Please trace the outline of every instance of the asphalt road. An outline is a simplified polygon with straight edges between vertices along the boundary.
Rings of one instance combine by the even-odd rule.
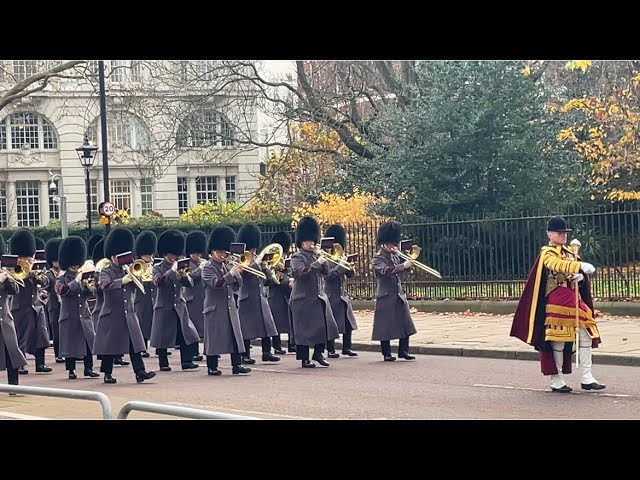
[[[640,386],[637,367],[594,365],[594,375],[609,388],[598,393],[580,390],[579,375],[575,372],[567,377],[575,392],[568,395],[549,392],[547,378],[539,374],[539,363],[531,361],[418,355],[416,361],[383,362],[380,353],[360,352],[360,357],[332,359],[330,368],[301,369],[293,354],[284,355],[279,364],[264,364],[259,359],[259,347],[252,350],[257,362],[248,376],[232,376],[228,355],[221,359],[222,377],[207,376],[204,361],[197,371],[181,372],[177,350],[170,358],[173,372],[158,372],[156,378],[137,385],[131,367],[117,367],[113,372],[119,383],[106,386],[100,379],[67,380],[63,364],[54,364],[53,374],[30,374],[20,378],[22,385],[42,386],[101,391],[111,399],[114,415],[126,401],[138,400],[207,409],[271,419],[548,419],[550,412],[560,419],[640,419]],[[0,415],[8,416],[8,412],[55,419],[100,419],[100,407],[95,402],[31,396],[10,397],[3,393],[0,397]],[[133,412],[130,419],[167,419],[172,418],[153,414]],[[158,370],[157,356],[144,359],[148,369]],[[562,404],[570,399],[571,408],[564,408]]]

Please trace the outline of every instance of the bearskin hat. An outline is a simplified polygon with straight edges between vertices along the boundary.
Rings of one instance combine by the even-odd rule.
[[[70,236],[64,239],[63,239],[59,246],[58,258],[61,270],[65,270],[72,266],[77,265],[81,266],[86,261],[86,245],[83,239],[77,236]]]
[[[230,251],[230,245],[236,241],[236,234],[232,228],[226,225],[222,225],[214,228],[209,238],[208,245],[208,252],[211,252],[215,250]]]
[[[271,240],[271,243],[277,243],[281,245],[283,249],[283,253],[286,255],[289,251],[292,243],[292,239],[290,234],[283,231],[281,231],[274,234]]]
[[[138,234],[135,244],[136,256],[149,255],[155,255],[157,248],[157,238],[156,234],[152,231],[148,230],[144,230]]]
[[[35,237],[35,242],[36,250],[45,250],[45,241],[38,237]]]
[[[261,239],[261,232],[258,226],[252,223],[245,224],[239,229],[237,237],[237,242],[246,244],[246,250],[257,249],[260,247]]]
[[[346,232],[342,225],[337,224],[333,224],[326,230],[325,235],[327,237],[333,237],[335,238],[334,242],[341,245],[343,249],[346,249]]]
[[[104,251],[104,245],[105,241],[106,240],[102,239],[96,243],[93,249],[92,254],[92,259],[95,265],[96,264],[102,259],[105,258]]]
[[[128,229],[121,227],[116,227],[115,229],[111,230],[104,240],[104,256],[108,258],[127,252],[133,251],[135,241],[133,233]]]
[[[399,244],[401,240],[401,224],[397,222],[393,221],[388,221],[380,225],[378,232],[377,239],[377,243],[380,245],[388,243],[395,244]]]
[[[317,221],[313,217],[307,216],[303,216],[300,220],[297,225],[295,237],[296,237],[296,244],[298,248],[301,248],[302,242],[312,240],[318,243],[320,239],[320,228]]]
[[[178,230],[172,229],[162,233],[158,239],[157,249],[160,257],[163,257],[169,253],[179,256],[184,255],[185,245],[185,238],[184,233]]]
[[[24,229],[20,229],[15,232],[10,239],[10,246],[11,254],[20,257],[33,257],[36,250],[36,244],[35,237],[32,231],[26,228]]]
[[[86,244],[87,251],[87,255],[90,255],[93,250],[93,249],[98,242],[104,238],[105,237],[101,234],[93,234],[88,240]]]
[[[205,233],[201,231],[192,231],[187,234],[185,244],[185,255],[189,256],[193,253],[205,254],[207,246],[207,238]]]
[[[49,268],[53,267],[53,262],[58,261],[59,257],[59,248],[61,243],[63,239],[58,237],[55,237],[48,240],[45,245],[45,259]]]

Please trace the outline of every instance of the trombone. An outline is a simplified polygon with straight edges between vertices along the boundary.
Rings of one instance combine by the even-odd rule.
[[[410,249],[408,254],[403,252],[397,247],[393,250],[399,257],[405,260],[413,260],[416,267],[417,267],[438,278],[442,278],[440,273],[436,270],[420,262],[416,261],[419,256],[421,252],[421,247],[416,244],[414,244]]]
[[[230,253],[228,259],[229,263],[234,266],[238,265],[242,267],[242,269],[265,280],[267,278],[265,274],[261,270],[248,266],[253,262],[254,258],[254,254],[250,251],[246,251],[240,256]]]
[[[25,287],[24,279],[28,277],[30,273],[30,266],[28,262],[24,260],[18,259],[15,267],[11,267],[9,268],[3,267],[2,270],[6,271],[14,280],[20,287]]]
[[[147,294],[145,288],[141,280],[143,275],[147,270],[147,264],[143,259],[138,259],[130,265],[123,265],[123,269],[127,274],[131,274],[134,284],[140,289],[143,294]]]
[[[353,270],[352,265],[344,259],[345,256],[343,247],[338,243],[334,243],[329,253],[323,250],[320,245],[316,245],[315,249],[315,253],[333,263],[342,267],[347,270]]]

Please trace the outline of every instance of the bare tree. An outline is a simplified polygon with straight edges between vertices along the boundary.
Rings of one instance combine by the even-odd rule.
[[[51,85],[54,79],[75,78],[81,78],[76,68],[87,61],[75,60],[66,62],[50,61],[0,61],[0,81],[8,85],[8,89],[0,94],[0,110],[18,100],[40,91]]]

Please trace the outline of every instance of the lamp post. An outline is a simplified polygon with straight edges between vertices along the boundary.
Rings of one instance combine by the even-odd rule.
[[[52,174],[51,182],[49,188],[51,192],[55,192],[58,188],[55,182],[58,181],[59,185],[59,193],[58,197],[60,202],[60,211],[61,231],[63,239],[68,237],[68,224],[67,219],[66,198],[64,192],[64,186],[62,177],[58,174]]]
[[[94,164],[96,152],[98,148],[90,143],[86,134],[85,133],[83,145],[81,147],[75,148],[82,165],[85,170],[86,191],[87,213],[87,218],[89,234],[91,234],[91,208],[90,185],[90,170]]]
[[[108,154],[107,127],[106,97],[105,88],[104,61],[98,61],[99,87],[100,118],[101,124],[101,132],[102,150],[101,152],[103,168],[104,201],[110,201],[109,188],[109,177]],[[105,226],[105,231],[107,235],[110,230],[110,221]]]

